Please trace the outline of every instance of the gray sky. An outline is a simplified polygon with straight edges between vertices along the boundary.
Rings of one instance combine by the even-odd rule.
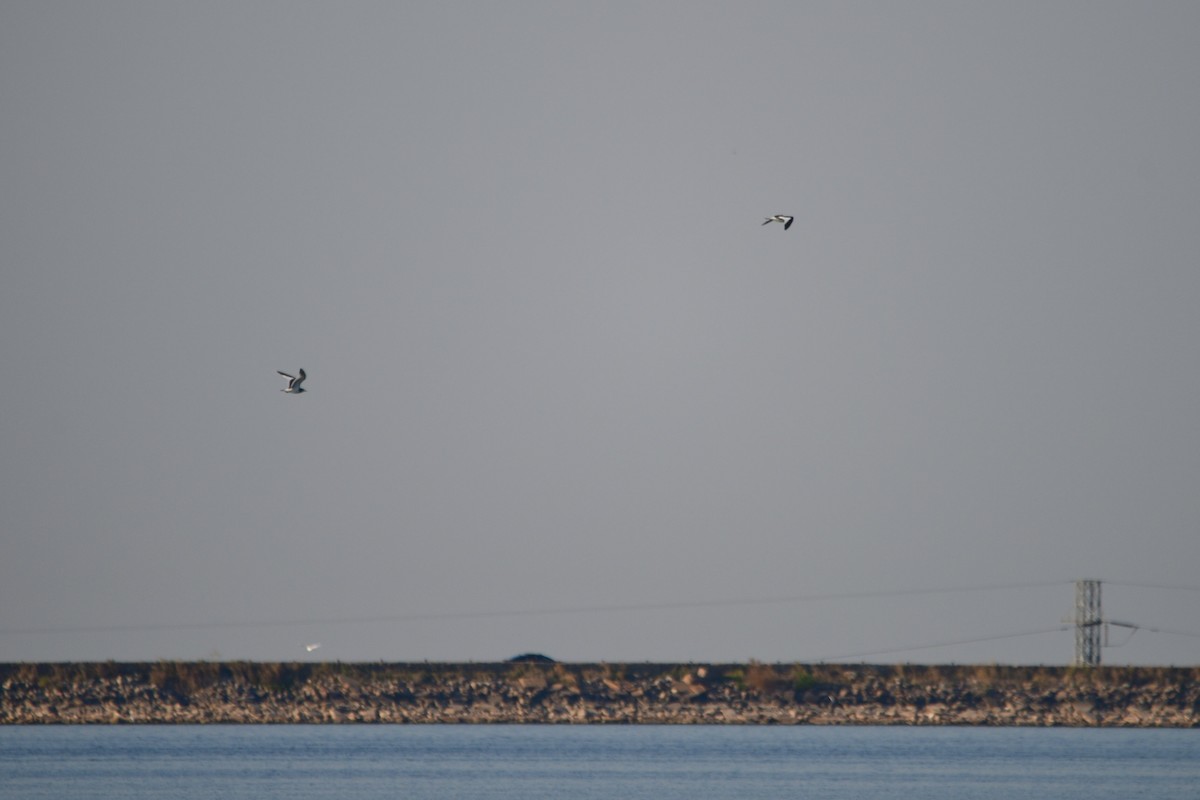
[[[1175,633],[1114,629],[1106,663],[1200,664],[1200,467],[1200,4],[1183,2],[447,3],[3,2],[0,19],[0,660],[185,659],[495,660],[534,650],[565,660],[833,660],[1067,663],[1074,578],[1102,578],[1108,615]],[[306,395],[285,396],[277,369],[309,371]],[[759,224],[776,212],[797,216],[790,230]]]

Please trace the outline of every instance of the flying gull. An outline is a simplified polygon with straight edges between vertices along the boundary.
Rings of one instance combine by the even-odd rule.
[[[312,652],[321,647],[321,645],[319,642],[317,643],[306,644],[305,648],[307,652]]]
[[[302,367],[299,371],[298,377],[282,371],[276,371],[283,376],[289,378],[289,382],[287,388],[280,390],[287,393],[302,393],[306,391],[301,385],[306,377],[306,373]]]
[[[767,218],[763,225],[773,222],[778,222],[783,223],[784,229],[787,230],[793,222],[794,218],[793,216],[785,215],[774,215]]]

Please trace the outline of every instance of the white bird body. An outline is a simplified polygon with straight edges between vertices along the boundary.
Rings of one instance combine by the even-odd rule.
[[[301,385],[306,378],[305,370],[301,368],[296,376],[277,370],[277,373],[290,379],[287,388],[280,390],[286,393],[291,393],[295,394],[302,393],[306,391]]]
[[[321,645],[318,641],[318,643],[312,643],[305,646],[306,652],[312,652],[321,647]]]
[[[787,230],[793,222],[794,218],[793,216],[785,215],[774,215],[765,219],[764,225],[774,222],[778,222],[783,223],[784,229]]]

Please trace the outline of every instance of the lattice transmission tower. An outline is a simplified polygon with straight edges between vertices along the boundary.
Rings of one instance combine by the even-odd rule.
[[[1134,632],[1139,628],[1138,624],[1104,618],[1101,609],[1101,580],[1085,579],[1075,581],[1075,606],[1074,617],[1064,621],[1074,622],[1075,628],[1075,651],[1073,665],[1084,667],[1096,667],[1100,665],[1101,657],[1101,648],[1109,646],[1108,633],[1110,626],[1122,627]]]
[[[1087,579],[1075,581],[1075,643],[1074,666],[1095,667],[1100,665],[1102,616],[1101,609],[1101,581]]]

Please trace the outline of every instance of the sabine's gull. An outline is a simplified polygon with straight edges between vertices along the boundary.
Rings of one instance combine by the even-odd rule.
[[[793,216],[785,215],[774,215],[767,218],[763,225],[773,222],[778,222],[783,223],[784,229],[787,230],[793,222],[794,218]]]
[[[298,376],[294,376],[288,373],[276,370],[282,376],[289,378],[289,382],[287,388],[280,390],[287,393],[302,393],[306,391],[301,385],[306,378],[306,374],[303,368],[300,368]]]

